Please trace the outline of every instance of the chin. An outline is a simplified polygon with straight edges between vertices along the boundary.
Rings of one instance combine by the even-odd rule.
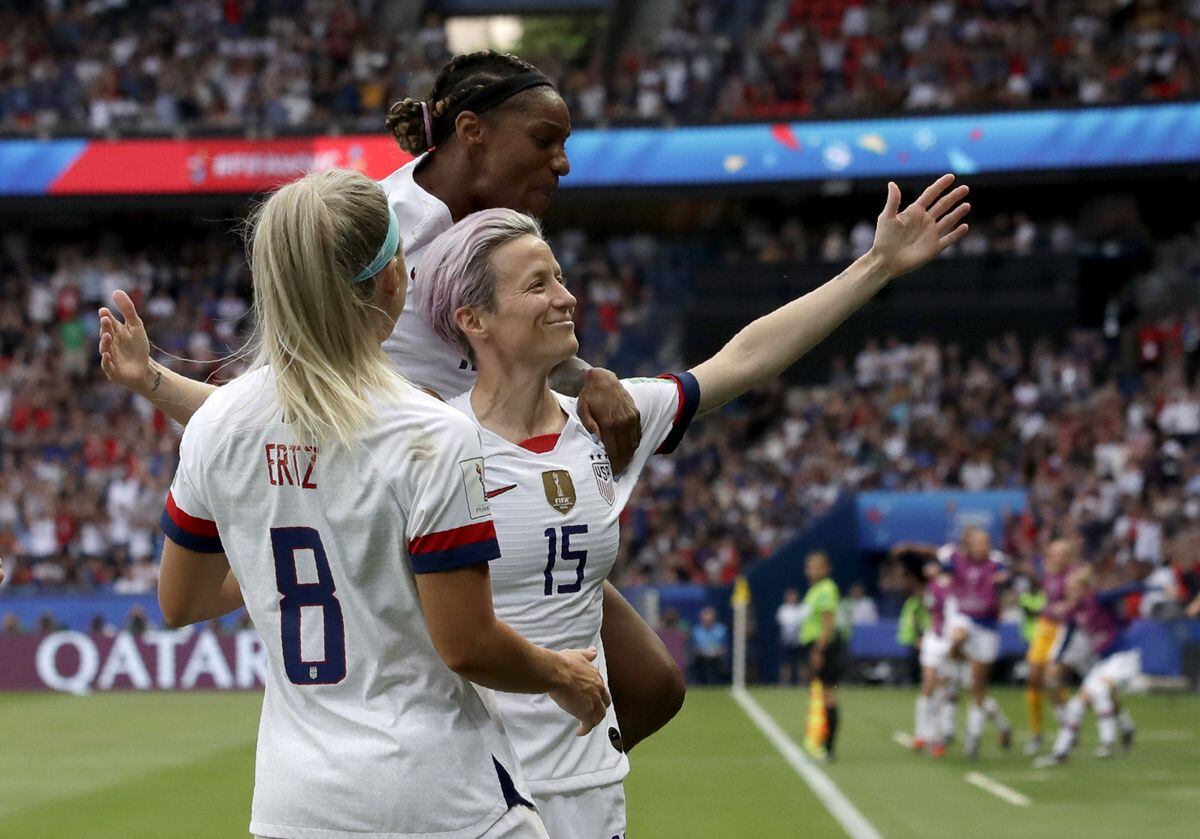
[[[529,215],[539,218],[544,214],[552,198],[552,194],[539,191],[531,192],[524,202],[525,205],[521,211]]]

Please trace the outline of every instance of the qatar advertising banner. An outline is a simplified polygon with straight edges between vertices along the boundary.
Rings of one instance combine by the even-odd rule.
[[[253,630],[243,630],[227,635],[187,629],[176,631],[148,631],[135,635],[125,631],[110,635],[65,631],[43,634],[0,636],[0,690],[25,691],[56,691],[80,694],[121,690],[245,690],[263,687],[268,665],[267,655],[259,634]]]

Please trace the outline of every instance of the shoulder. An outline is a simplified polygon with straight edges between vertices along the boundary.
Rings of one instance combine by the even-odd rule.
[[[444,435],[463,436],[477,440],[478,432],[474,422],[456,404],[460,398],[445,402],[437,396],[415,386],[411,386],[402,399],[390,404],[387,413],[387,419],[392,422],[418,427],[433,435]]]
[[[203,441],[207,443],[228,432],[247,425],[261,424],[270,420],[275,402],[273,378],[268,367],[263,367],[246,373],[215,389],[193,415],[184,428],[184,439],[193,445]]]

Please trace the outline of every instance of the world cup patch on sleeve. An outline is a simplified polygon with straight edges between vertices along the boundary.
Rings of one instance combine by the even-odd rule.
[[[484,462],[482,456],[458,462],[461,470],[469,515],[471,519],[478,519],[490,516],[490,505],[486,497],[486,492],[484,482]]]

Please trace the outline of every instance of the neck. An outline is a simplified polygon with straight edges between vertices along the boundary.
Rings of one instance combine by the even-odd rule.
[[[471,405],[476,417],[481,425],[509,442],[519,443],[534,437],[561,432],[566,422],[565,414],[551,390],[548,381],[549,371],[525,369],[498,363],[480,364],[480,372],[471,397]]]
[[[419,186],[446,204],[455,223],[480,208],[469,197],[469,176],[464,177],[464,172],[469,171],[462,154],[461,149],[457,144],[442,147],[426,157],[425,161],[419,166],[414,174],[414,179]]]

